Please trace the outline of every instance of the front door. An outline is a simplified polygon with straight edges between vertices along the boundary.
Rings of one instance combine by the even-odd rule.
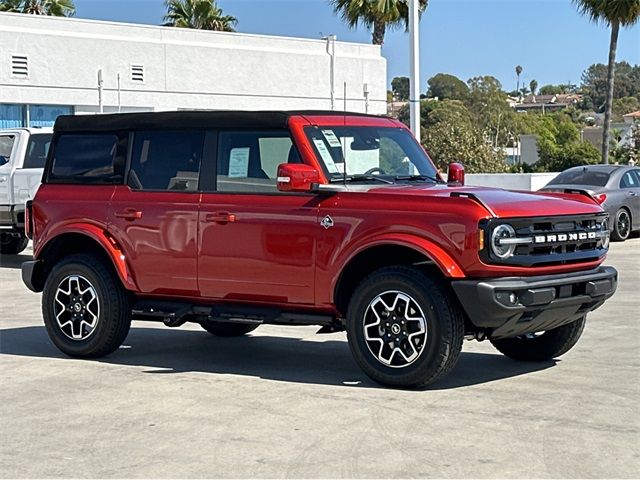
[[[317,236],[322,229],[318,222],[318,198],[311,194],[284,194],[277,191],[276,184],[277,166],[282,163],[299,163],[300,159],[287,131],[221,131],[218,136],[217,157],[217,192],[203,193],[199,217],[200,253],[198,258],[199,288],[203,297],[234,302],[250,301],[271,304],[314,304],[315,249]]]
[[[0,137],[0,207],[5,207],[0,210],[0,214],[9,216],[9,211],[8,207],[12,204],[11,191],[10,185],[12,165],[11,159],[13,150],[16,142],[16,134],[2,134]]]
[[[197,296],[197,239],[199,195],[199,171],[203,153],[205,133],[201,130],[137,131],[134,136],[127,185],[117,186],[111,203],[110,228],[114,236],[122,246],[139,288],[142,293],[184,296]]]

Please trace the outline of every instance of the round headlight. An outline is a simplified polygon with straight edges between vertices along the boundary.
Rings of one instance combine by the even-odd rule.
[[[608,226],[608,221],[604,220],[601,225],[601,235],[602,248],[606,248],[605,249],[609,247],[610,239],[610,232]]]
[[[516,237],[516,233],[513,227],[507,224],[502,224],[494,229],[491,236],[491,247],[494,254],[501,259],[505,259],[513,255],[516,248],[516,244],[505,244],[501,242],[502,240],[514,238]]]

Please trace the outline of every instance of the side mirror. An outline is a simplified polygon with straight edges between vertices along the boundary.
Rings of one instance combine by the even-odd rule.
[[[449,165],[447,183],[452,184],[464,185],[465,181],[465,173],[464,166],[459,163],[450,163]]]
[[[319,173],[314,167],[304,164],[282,164],[278,166],[277,177],[277,187],[279,191],[286,192],[309,192],[313,184],[321,182]]]

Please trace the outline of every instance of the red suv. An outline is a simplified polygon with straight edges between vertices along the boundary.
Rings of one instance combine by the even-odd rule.
[[[27,209],[26,232],[34,241],[34,261],[22,265],[23,280],[32,291],[43,292],[43,316],[50,338],[64,353],[78,357],[95,357],[111,353],[124,341],[132,320],[158,320],[173,328],[194,321],[216,336],[244,335],[262,324],[319,325],[321,333],[346,330],[353,356],[367,375],[382,384],[405,387],[423,387],[453,369],[465,338],[491,341],[500,352],[516,360],[546,360],[566,353],[579,339],[587,315],[615,292],[618,272],[602,265],[610,242],[606,214],[592,198],[579,192],[543,194],[465,187],[462,166],[452,164],[447,182],[442,179],[428,156],[403,124],[391,118],[329,112],[171,112],[58,118],[41,188]]]

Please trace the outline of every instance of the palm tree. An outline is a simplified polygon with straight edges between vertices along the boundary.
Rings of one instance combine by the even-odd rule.
[[[537,90],[538,84],[538,82],[534,79],[530,81],[529,87],[532,95],[535,95]]]
[[[216,0],[166,0],[167,13],[164,18],[165,26],[232,32],[235,31],[235,26],[238,20],[232,16],[223,14],[222,9],[217,6]]]
[[[394,28],[403,25],[407,28],[409,19],[409,8],[406,0],[329,0],[336,14],[340,15],[350,28],[356,28],[361,24],[372,30],[372,43],[376,45],[383,45],[386,32],[388,27]],[[427,8],[428,0],[419,0],[419,9],[421,14]]]
[[[628,27],[637,23],[640,18],[640,0],[572,0],[577,6],[580,13],[587,16],[595,23],[603,23],[611,28],[607,82],[607,91],[605,105],[605,117],[603,131],[602,156],[602,162],[606,164],[609,162],[609,141],[613,94],[614,87],[615,65],[618,38],[620,27]]]
[[[518,64],[515,68],[515,70],[517,77],[517,86],[516,91],[519,91],[520,89],[520,83],[519,85],[520,76],[523,71],[523,67],[519,65]]]
[[[73,0],[0,0],[0,11],[8,12],[32,14],[37,15],[62,16],[69,17],[75,15],[76,10]]]

